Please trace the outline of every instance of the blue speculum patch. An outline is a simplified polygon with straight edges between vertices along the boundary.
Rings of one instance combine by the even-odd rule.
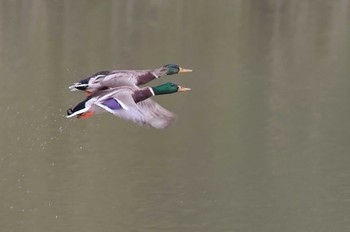
[[[105,100],[102,104],[113,110],[122,109],[121,105],[118,102],[118,101],[113,98]]]

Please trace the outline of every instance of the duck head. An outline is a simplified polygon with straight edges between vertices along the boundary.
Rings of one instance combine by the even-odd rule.
[[[175,74],[188,73],[193,71],[191,69],[187,69],[183,68],[176,64],[167,64],[160,68],[161,72],[165,74],[166,75],[171,75]]]
[[[179,92],[183,92],[191,90],[190,88],[183,87],[173,83],[168,82],[168,83],[163,84],[158,86],[152,87],[152,89],[154,93],[154,95],[158,95],[169,94]]]

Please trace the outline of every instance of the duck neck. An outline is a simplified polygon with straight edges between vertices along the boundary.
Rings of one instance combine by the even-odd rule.
[[[159,77],[160,75],[153,71],[153,70],[150,70],[146,71],[137,77],[137,85],[142,85],[147,83]]]
[[[169,71],[164,67],[160,67],[162,68],[155,69],[154,68],[153,73],[159,77],[165,76],[167,75],[167,71]]]
[[[144,70],[137,78],[137,85],[142,85],[147,83],[157,78],[162,77],[167,75],[167,71],[168,71],[165,67],[161,67],[161,68],[150,70]]]
[[[155,95],[155,94],[152,88],[148,87],[144,87],[146,88],[143,88],[134,92],[133,94],[133,98],[136,103],[147,99]]]

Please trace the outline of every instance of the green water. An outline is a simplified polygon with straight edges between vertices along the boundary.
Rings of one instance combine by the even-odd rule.
[[[215,1],[193,0],[97,1],[69,0],[2,0],[0,4],[0,162],[0,231],[13,232],[81,231],[142,232],[186,231],[195,232],[309,232],[350,231],[350,90],[350,26],[350,3],[346,0],[293,1],[271,0],[219,0]],[[106,114],[83,120],[70,120],[65,118],[65,111],[84,98],[83,93],[68,91],[69,85],[98,71],[109,69],[143,69],[156,68],[169,63],[175,63],[195,71],[191,74],[172,76],[154,81],[152,85],[170,81],[193,89],[189,92],[153,98],[178,116],[177,122],[167,130],[146,129]]]

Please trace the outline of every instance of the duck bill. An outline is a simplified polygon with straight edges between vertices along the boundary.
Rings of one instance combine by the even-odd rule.
[[[190,88],[186,88],[186,87],[179,86],[178,92],[183,92],[192,90]]]
[[[191,69],[187,69],[183,68],[180,67],[180,69],[178,73],[189,73],[193,71]]]

